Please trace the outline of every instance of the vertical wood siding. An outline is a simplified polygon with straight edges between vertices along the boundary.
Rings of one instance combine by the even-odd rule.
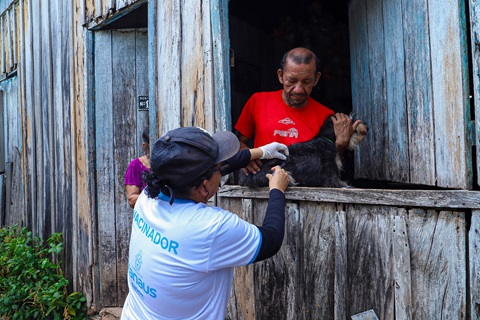
[[[148,112],[138,110],[138,96],[147,94],[148,84],[146,70],[147,40],[146,30],[124,29],[126,30],[100,31],[95,32],[94,54],[95,106],[96,178],[98,225],[98,246],[94,247],[98,254],[98,264],[101,304],[113,306],[122,305],[128,291],[126,279],[128,272],[128,250],[133,211],[128,205],[125,193],[124,176],[128,164],[132,159],[142,155],[140,135],[148,121]]]
[[[160,136],[169,130],[181,126],[200,126],[211,132],[225,128],[228,105],[229,87],[225,80],[227,69],[225,53],[225,43],[220,48],[217,41],[212,40],[212,35],[225,35],[224,29],[220,32],[219,25],[225,25],[225,16],[221,21],[213,20],[221,14],[215,10],[220,9],[223,16],[227,13],[225,4],[220,5],[220,1],[184,1],[170,0],[161,2],[149,2],[149,10],[153,16],[149,21],[149,28],[154,40],[150,47],[149,57],[153,64],[154,75],[150,79],[150,99],[151,103],[150,118],[150,127],[157,129],[156,136]],[[218,79],[213,77],[221,73],[225,74]]]
[[[63,232],[65,247],[61,260],[67,277],[71,280],[71,286],[86,293],[88,305],[94,309],[101,307],[100,284],[95,267],[97,257],[93,245],[97,240],[97,216],[95,195],[94,154],[95,147],[92,112],[93,98],[89,94],[93,77],[91,46],[93,42],[91,34],[84,25],[92,21],[105,19],[120,10],[131,5],[134,1],[47,1],[43,2],[23,0],[8,1],[0,0],[0,81],[17,72],[17,84],[14,94],[10,94],[7,121],[12,132],[9,142],[14,148],[6,153],[12,165],[8,165],[8,180],[2,175],[2,186],[7,186],[2,196],[7,195],[12,201],[8,223],[20,222],[31,229],[36,236],[46,237],[53,232]],[[125,242],[118,249],[120,259],[125,260]],[[125,285],[115,289],[125,296]],[[3,90],[12,81],[11,79],[2,82]],[[148,119],[138,120],[144,127]],[[146,57],[144,65],[137,65],[145,71]],[[144,85],[142,95],[148,95]],[[126,273],[120,266],[119,273]],[[122,168],[115,173],[120,176]]]
[[[129,160],[140,154],[140,133],[149,122],[153,140],[167,130],[182,125],[201,125],[211,132],[230,128],[230,83],[228,65],[228,2],[219,0],[149,1],[149,30],[110,31],[92,32],[85,27],[100,24],[135,5],[147,1],[114,0],[52,1],[0,0],[0,80],[4,91],[11,85],[7,100],[9,140],[6,156],[9,162],[0,181],[5,190],[0,197],[12,199],[8,221],[23,221],[37,237],[60,231],[64,233],[65,251],[60,259],[73,289],[84,291],[88,306],[97,311],[105,305],[121,305],[126,294],[126,263],[131,214],[123,194],[123,174]],[[397,315],[427,318],[442,307],[452,313],[465,309],[464,292],[454,275],[467,263],[459,254],[463,239],[468,239],[469,257],[478,257],[478,210],[472,214],[472,225],[468,238],[453,231],[454,227],[464,228],[461,213],[445,211],[425,212],[426,218],[435,217],[451,241],[440,247],[432,225],[428,225],[410,209],[289,202],[288,239],[277,260],[240,270],[234,288],[237,303],[230,302],[229,312],[259,318],[284,312],[289,317],[307,318],[314,314],[332,314],[342,320],[352,312],[363,311],[372,303],[382,316],[390,315],[388,306],[395,303]],[[356,112],[371,125],[371,134],[357,155],[357,176],[462,188],[470,188],[467,158],[471,142],[467,138],[466,78],[463,35],[463,0],[434,3],[430,0],[401,1],[351,0],[350,5],[353,94]],[[470,0],[470,12],[475,108],[479,115],[479,59],[478,2]],[[479,314],[479,259],[469,259],[470,279],[470,315]],[[423,261],[416,254],[425,248],[404,245],[413,227],[418,228],[417,239],[432,242],[432,258]],[[435,300],[429,308],[425,299],[414,292],[419,284],[425,284],[429,298],[445,292],[448,303],[442,306]],[[264,208],[267,202],[246,200],[231,206],[242,207],[246,218],[253,219],[256,208]],[[150,95],[150,114],[135,111],[139,95]],[[381,246],[380,240],[394,248],[395,256],[376,251],[363,253],[362,244],[374,250]],[[428,273],[440,274],[434,265],[439,261],[450,271],[450,278],[428,278]],[[365,298],[359,297],[362,279],[376,279]],[[367,267],[348,277],[344,270],[356,267],[352,257]],[[370,266],[395,268],[395,275],[368,270]],[[260,295],[265,283],[254,280],[257,274],[274,285]],[[387,229],[398,224],[405,234],[393,234]],[[334,296],[319,296],[311,293],[333,290]],[[101,51],[98,40],[114,51]],[[403,285],[394,289],[387,284],[393,280]],[[118,52],[133,52],[134,60]],[[256,301],[258,297],[267,300],[264,307]],[[408,272],[415,276],[415,282],[403,275]],[[148,55],[142,46],[148,39]],[[357,235],[359,242],[352,240],[350,234]],[[443,20],[436,31],[429,30]],[[389,299],[380,299],[377,290]],[[347,246],[349,251],[336,249]]]
[[[477,172],[480,172],[480,1],[470,0],[469,3],[469,11],[471,34],[470,38],[472,62],[472,71],[473,89],[471,93],[472,97],[471,102],[475,112],[476,117],[475,122],[476,135],[475,136],[476,154]],[[477,182],[480,186],[480,175],[479,173]]]
[[[440,2],[424,0],[404,1],[397,2],[377,0],[353,0],[349,5],[351,43],[353,110],[371,126],[368,139],[358,152],[356,171],[357,176],[372,179],[388,180],[466,189],[472,188],[471,142],[469,136],[468,72],[466,51],[465,8],[463,0],[452,0]]]
[[[379,319],[435,319],[441,314],[446,318],[459,319],[477,319],[478,313],[478,247],[478,211],[474,210],[469,228],[467,222],[468,212],[453,210],[438,210],[418,207],[408,208],[393,205],[389,206],[331,203],[287,200],[286,211],[286,228],[284,242],[278,254],[267,260],[244,267],[236,268],[233,287],[227,310],[227,319],[348,319],[354,315],[370,309],[374,310]],[[237,197],[228,189],[218,197],[220,206],[238,214],[242,218],[261,226],[268,200],[257,194],[256,199],[244,199],[249,192],[239,192]],[[290,190],[291,195],[298,191]],[[469,302],[473,298],[471,309]]]

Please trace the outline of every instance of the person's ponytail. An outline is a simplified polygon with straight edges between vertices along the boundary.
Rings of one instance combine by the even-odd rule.
[[[142,179],[146,184],[145,192],[149,198],[157,198],[160,193],[162,189],[165,185],[165,181],[161,181],[159,177],[152,172],[144,171],[142,174]]]

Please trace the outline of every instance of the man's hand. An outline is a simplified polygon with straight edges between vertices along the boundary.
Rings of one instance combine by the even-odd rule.
[[[337,113],[332,117],[332,121],[334,126],[334,131],[336,139],[335,142],[337,150],[341,155],[345,151],[349,144],[351,138],[358,126],[361,122],[361,120],[357,120],[352,124],[353,120],[348,115],[341,113]]]

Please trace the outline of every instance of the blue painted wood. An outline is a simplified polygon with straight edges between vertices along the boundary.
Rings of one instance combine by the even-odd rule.
[[[228,12],[228,2],[220,0],[211,0],[211,15],[213,50],[213,58],[214,64],[213,68],[214,76],[215,112],[215,131],[228,130],[232,130],[231,115],[230,60],[230,44],[229,35]]]
[[[158,26],[156,18],[158,14],[157,10],[159,10],[157,1],[149,1],[148,5],[148,79],[149,112],[149,125],[150,137],[160,137],[159,130],[160,126],[158,112],[158,92],[157,88],[158,78],[158,60],[157,62],[158,48],[157,44],[158,42],[157,36],[158,30]]]
[[[0,0],[0,15],[6,11],[13,3],[17,1],[18,0]]]
[[[370,71],[368,62],[369,56],[367,41],[368,42],[366,0],[352,0],[349,5],[349,23],[351,42],[352,84],[352,109],[359,119],[365,121],[370,128],[370,132],[376,132],[374,113],[370,109],[371,103]],[[362,144],[361,148],[355,152],[355,176],[359,178],[368,178],[379,174],[374,172],[372,163],[375,159],[374,154],[374,137],[375,133],[369,133],[369,135]]]
[[[384,179],[387,166],[386,162],[388,158],[386,138],[387,127],[386,118],[387,109],[386,100],[385,75],[385,45],[386,47],[383,26],[383,13],[381,0],[366,0],[367,23],[368,47],[368,58],[366,62],[368,63],[370,78],[370,91],[371,95],[367,105],[372,115],[371,122],[372,129],[369,133],[368,139],[371,140],[372,152],[372,157],[369,163],[370,170],[370,178],[375,179]]]
[[[406,99],[408,114],[408,121],[410,177],[410,182],[415,183],[431,185],[435,185],[435,169],[433,129],[433,120],[432,112],[433,108],[430,60],[429,31],[429,25],[426,0],[419,0],[415,1],[402,1],[403,13],[403,22],[405,49]]]
[[[470,34],[472,65],[473,91],[470,93],[471,97],[470,101],[471,105],[471,108],[474,108],[475,116],[473,128],[475,131],[474,143],[476,146],[476,155],[477,171],[477,184],[480,185],[480,112],[480,2],[475,0],[470,0],[469,3]]]
[[[405,94],[405,83],[407,75],[405,73],[405,51],[403,35],[403,19],[397,19],[403,15],[402,6],[402,1],[382,1],[385,44],[385,66],[386,70],[385,75],[386,99],[384,106],[386,110],[386,128],[385,137],[387,155],[384,175],[387,180],[401,182],[409,182],[409,176],[410,164],[408,160],[408,118]]]

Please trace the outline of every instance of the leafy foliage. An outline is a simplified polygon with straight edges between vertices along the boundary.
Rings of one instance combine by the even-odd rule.
[[[67,289],[68,281],[64,276],[58,263],[53,263],[52,260],[60,254],[63,249],[62,233],[54,233],[47,239],[46,244],[38,237],[33,237],[31,232],[24,228],[20,229],[16,226],[0,228],[0,319],[69,319],[73,320],[86,319],[85,296],[80,292],[75,292],[68,294]]]

